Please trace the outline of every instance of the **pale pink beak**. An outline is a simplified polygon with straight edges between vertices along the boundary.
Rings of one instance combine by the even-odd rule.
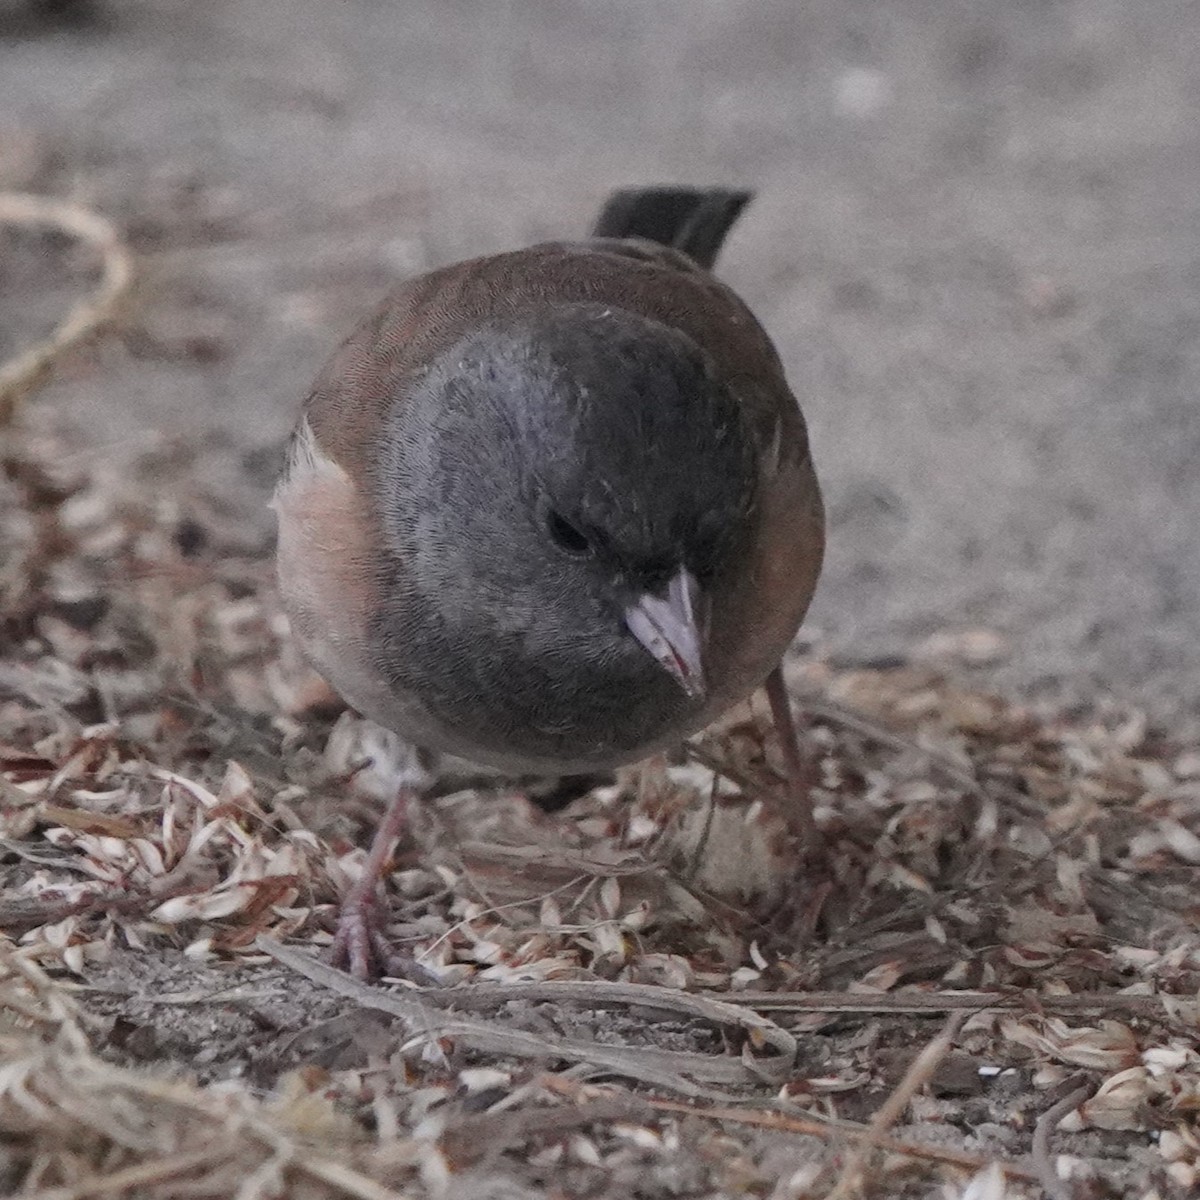
[[[702,659],[702,639],[697,615],[698,585],[689,571],[681,569],[668,584],[664,596],[645,593],[625,610],[625,622],[630,631],[642,645],[676,680],[691,699],[702,699],[706,693]]]

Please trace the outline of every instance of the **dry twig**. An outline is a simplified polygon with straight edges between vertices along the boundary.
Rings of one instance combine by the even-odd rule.
[[[1052,1200],[1073,1200],[1072,1190],[1067,1182],[1058,1176],[1050,1152],[1050,1138],[1060,1121],[1086,1101],[1094,1090],[1088,1083],[1074,1087],[1062,1098],[1041,1114],[1036,1123],[1032,1143],[1031,1154],[1040,1183]]]
[[[852,1142],[862,1141],[871,1134],[867,1126],[844,1120],[804,1117],[779,1112],[730,1107],[708,1107],[651,1097],[645,1102],[655,1110],[699,1117],[725,1123],[744,1125],[814,1137],[827,1142],[844,1140]],[[973,1170],[987,1166],[994,1158],[911,1141],[879,1133],[871,1140],[874,1148],[907,1157]],[[1006,1161],[1001,1164],[1006,1174],[1013,1178],[1031,1181],[1037,1181],[1037,1174],[1020,1164]]]
[[[763,1012],[782,1012],[874,1015],[881,1014],[923,1014],[933,1016],[949,1012],[1017,1011],[1028,1010],[1065,1015],[1126,1015],[1193,1028],[1200,1019],[1200,1004],[1191,996],[1125,994],[1113,992],[1082,992],[1074,994],[1050,994],[1038,992],[967,992],[945,991],[927,992],[902,990],[890,993],[800,992],[738,992],[739,1004]]]
[[[798,1052],[796,1038],[771,1021],[761,1017],[750,1008],[715,997],[652,985],[588,980],[584,981],[550,981],[417,990],[416,994],[436,1004],[473,1011],[490,1010],[514,1001],[586,1004],[590,1007],[635,1006],[648,1010],[700,1018],[714,1024],[745,1029],[754,1040],[772,1048],[790,1066]]]
[[[874,1116],[867,1131],[846,1163],[828,1200],[843,1200],[854,1192],[868,1167],[871,1154],[879,1146],[879,1140],[899,1119],[914,1095],[932,1076],[937,1067],[950,1051],[955,1037],[966,1019],[967,1014],[959,1012],[951,1015],[940,1032],[914,1059],[897,1085]]]
[[[0,223],[22,226],[46,226],[93,246],[103,258],[101,280],[91,295],[76,304],[51,334],[0,366],[0,429],[12,423],[21,397],[36,385],[55,361],[71,348],[110,320],[130,287],[133,277],[132,257],[113,225],[93,210],[72,202],[19,193],[0,193]]]
[[[613,1046],[533,1034],[496,1022],[489,1023],[442,1018],[431,1009],[421,991],[388,992],[360,983],[349,975],[267,937],[261,937],[258,945],[288,968],[362,1006],[385,1013],[400,1020],[421,1042],[450,1037],[477,1051],[536,1060],[557,1059],[584,1064],[678,1094],[707,1099],[732,1100],[736,1097],[701,1086],[702,1082],[731,1086],[761,1085],[764,1079],[778,1086],[791,1066],[791,1058],[763,1059],[751,1066],[739,1058],[645,1047]],[[732,1013],[735,1006],[719,1005],[723,1013]],[[756,1028],[761,1019],[747,1013]]]

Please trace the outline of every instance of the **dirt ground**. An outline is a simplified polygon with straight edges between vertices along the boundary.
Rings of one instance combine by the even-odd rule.
[[[905,988],[1109,997],[1114,1006],[973,1016],[893,1134],[956,1147],[980,1160],[853,1184],[870,1194],[1004,1196],[989,1157],[1038,1173],[1031,1139],[1039,1114],[1083,1085],[1102,1107],[1069,1135],[1068,1196],[1165,1196],[1195,1183],[1195,1020],[1115,997],[1196,994],[1196,783],[1200,471],[1200,13],[1189,0],[1080,0],[944,6],[920,0],[612,0],[407,0],[100,0],[64,18],[0,0],[0,189],[71,197],[113,219],[133,250],[138,286],[113,331],[65,360],[5,432],[0,733],[2,923],[29,952],[0,979],[35,1030],[17,1051],[0,1006],[0,1043],[45,1082],[40,1102],[67,1128],[0,1105],[0,1183],[64,1199],[107,1171],[110,1194],[173,1196],[170,1173],[117,1188],[112,1173],[197,1152],[195,1127],[232,1129],[227,1170],[252,1195],[471,1195],[826,1196],[859,1142],[774,1131],[645,1109],[646,1097],[767,1112],[777,1092],[804,1085],[779,1112],[870,1121],[947,1016],[887,1011]],[[796,685],[870,716],[866,734],[838,707],[816,729],[828,756],[829,826],[846,875],[819,901],[809,889],[782,931],[753,923],[787,894],[769,847],[747,850],[741,876],[697,885],[739,911],[690,906],[670,852],[648,874],[629,860],[683,819],[638,789],[632,824],[595,793],[554,820],[502,805],[502,862],[471,841],[475,792],[450,805],[403,860],[394,923],[452,982],[527,979],[529,962],[557,962],[536,979],[683,987],[709,995],[878,993],[881,1010],[814,1015],[747,1006],[802,1044],[783,1049],[745,1016],[657,1009],[646,996],[497,1002],[494,1019],[544,1038],[695,1056],[606,1066],[629,1087],[614,1099],[583,1051],[532,1067],[491,1029],[429,1040],[409,1018],[402,1050],[385,1019],[253,949],[257,933],[316,939],[367,831],[371,786],[345,811],[346,726],[307,712],[270,592],[268,495],[281,443],[307,385],[336,338],[395,281],[447,260],[583,230],[610,186],[664,180],[750,184],[759,194],[728,245],[722,269],[773,332],[808,417],[830,514],[830,556],[808,627],[817,658]],[[89,281],[93,261],[62,240],[0,229],[0,361],[44,335]],[[199,1069],[172,1094],[191,1134],[147,1127],[136,1082],[188,1061]],[[121,1128],[87,1127],[72,1081],[128,1100]],[[559,849],[548,881],[517,859],[534,832]],[[161,827],[162,804],[188,829],[221,828],[196,847]],[[355,1179],[304,1158],[322,1138]],[[85,987],[73,1000],[36,973],[36,963]],[[770,766],[735,737],[733,762]],[[48,1168],[56,1135],[75,1157]],[[1042,1187],[1013,1173],[1008,1195]],[[684,773],[667,791],[704,792]],[[463,1148],[494,1137],[493,1158]]]
[[[135,344],[103,353],[103,372],[62,379],[38,403],[46,419],[75,428],[80,451],[113,456],[154,436],[177,437],[197,453],[196,473],[238,482],[250,516],[265,528],[263,465],[329,345],[395,279],[445,260],[581,230],[611,185],[656,179],[750,183],[760,194],[731,243],[723,267],[775,334],[808,414],[832,516],[831,555],[811,622],[850,659],[905,652],[934,630],[987,627],[1005,635],[1012,651],[991,678],[1026,689],[1114,690],[1169,714],[1194,711],[1200,550],[1191,519],[1200,498],[1195,398],[1200,370],[1200,21],[1190,0],[1034,2],[987,6],[778,0],[629,3],[276,0],[97,4],[97,22],[66,30],[31,26],[14,0],[0,4],[0,178],[8,185],[76,194],[123,223],[142,255],[143,292]],[[10,346],[37,328],[61,297],[10,285],[0,335]]]

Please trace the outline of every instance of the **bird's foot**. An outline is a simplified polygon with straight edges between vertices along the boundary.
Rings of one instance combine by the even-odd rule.
[[[384,931],[385,906],[373,885],[374,881],[363,880],[348,893],[342,904],[329,957],[333,966],[350,974],[361,982],[372,982],[384,976],[404,979],[423,986],[437,986],[441,983],[437,976],[417,962],[411,955],[396,949],[388,940]]]
[[[783,814],[790,836],[807,866],[815,867],[827,862],[827,853],[822,835],[814,819],[812,791],[818,780],[817,764],[813,755],[802,751],[781,666],[777,667],[767,679],[765,686],[783,758],[787,785],[786,802]]]
[[[384,975],[403,978],[422,984],[437,985],[439,979],[408,955],[397,951],[390,945],[384,931],[386,912],[378,887],[385,874],[392,845],[405,827],[408,806],[413,797],[412,788],[402,786],[393,799],[376,832],[360,877],[342,900],[330,956],[332,964],[364,982],[377,979]]]
[[[357,979],[364,982],[376,979],[385,973],[390,950],[383,931],[382,903],[375,889],[375,879],[360,881],[342,901],[330,954],[331,965],[348,972]]]

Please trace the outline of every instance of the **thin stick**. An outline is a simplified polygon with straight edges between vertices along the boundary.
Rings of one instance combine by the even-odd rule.
[[[546,980],[525,983],[406,989],[403,1000],[493,1014],[512,1001],[535,1002],[581,1003],[591,1007],[629,1006],[686,1016],[718,1025],[745,1029],[758,1044],[768,1046],[790,1067],[797,1053],[797,1039],[772,1021],[736,1004],[735,994],[715,997],[655,985],[595,980]],[[346,979],[343,973],[263,934],[256,944],[280,963],[317,983],[367,1003],[377,990]]]
[[[1168,995],[1132,995],[1098,992],[1084,992],[1061,996],[1027,992],[901,992],[874,995],[837,992],[746,992],[737,992],[738,1003],[761,1012],[805,1012],[839,1014],[939,1014],[963,1010],[969,1013],[992,1010],[1017,1011],[1026,1009],[1062,1015],[1094,1014],[1107,1015],[1122,1013],[1157,1021],[1184,1022],[1192,1026],[1200,1016],[1200,1007],[1192,997]]]
[[[50,335],[0,366],[0,429],[12,423],[21,398],[39,382],[51,365],[69,349],[109,321],[129,288],[133,277],[132,257],[113,225],[91,209],[66,201],[18,193],[0,193],[0,223],[22,226],[45,226],[56,229],[97,249],[102,257],[102,274],[100,282],[90,296],[76,304]]]
[[[1031,1155],[1040,1182],[1047,1195],[1054,1200],[1073,1200],[1073,1189],[1057,1175],[1050,1153],[1050,1138],[1060,1121],[1076,1109],[1090,1097],[1093,1089],[1090,1085],[1085,1084],[1075,1088],[1044,1112],[1036,1121],[1032,1142]]]
[[[252,1113],[243,1113],[236,1129],[270,1150],[284,1155],[287,1166],[319,1180],[356,1200],[412,1200],[411,1194],[397,1192],[339,1161],[310,1153],[284,1133]],[[223,1108],[213,1105],[212,1096],[201,1097],[187,1085],[152,1077],[143,1077],[129,1071],[110,1068],[121,1076],[117,1085],[124,1090],[183,1110],[217,1124],[224,1124],[228,1115]],[[35,1195],[35,1200],[67,1200],[54,1192]],[[210,1137],[205,1144],[206,1162],[213,1162],[213,1141]],[[81,1196],[92,1194],[84,1191]]]
[[[822,1120],[769,1111],[731,1107],[704,1107],[684,1102],[648,1097],[644,1102],[655,1110],[815,1137],[827,1142],[844,1140],[861,1141],[869,1136],[868,1128],[856,1123],[842,1120]],[[991,1156],[986,1157],[933,1145],[927,1145],[880,1134],[873,1139],[873,1145],[883,1151],[969,1169],[978,1170],[996,1160]],[[1018,1164],[1005,1161],[999,1163],[1009,1177],[1037,1182],[1036,1173]]]
[[[158,1183],[201,1167],[211,1170],[220,1156],[211,1144],[198,1149],[176,1154],[168,1157],[135,1164],[104,1175],[94,1175],[74,1185],[49,1188],[26,1194],[25,1200],[84,1200],[88,1197],[127,1193],[132,1189]]]
[[[473,1162],[487,1154],[493,1154],[526,1141],[536,1134],[563,1134],[588,1125],[610,1122],[645,1122],[652,1118],[648,1105],[639,1097],[629,1094],[612,1093],[596,1099],[572,1105],[547,1107],[524,1107],[466,1117],[452,1124],[443,1131],[439,1139],[442,1149],[452,1160]]]
[[[414,1194],[397,1192],[335,1160],[300,1154],[291,1160],[291,1166],[357,1200],[415,1200]]]
[[[764,686],[781,746],[792,802],[786,813],[788,825],[793,829],[805,851],[811,854],[818,848],[821,839],[813,817],[811,789],[814,783],[812,765],[802,754],[781,665],[768,676]]]
[[[880,1140],[899,1119],[919,1088],[929,1081],[938,1066],[952,1047],[954,1039],[968,1015],[960,1012],[952,1015],[945,1023],[942,1030],[915,1058],[899,1082],[872,1119],[865,1136],[861,1139],[855,1151],[847,1160],[827,1200],[843,1200],[852,1194],[866,1170],[873,1151],[880,1147]]]

